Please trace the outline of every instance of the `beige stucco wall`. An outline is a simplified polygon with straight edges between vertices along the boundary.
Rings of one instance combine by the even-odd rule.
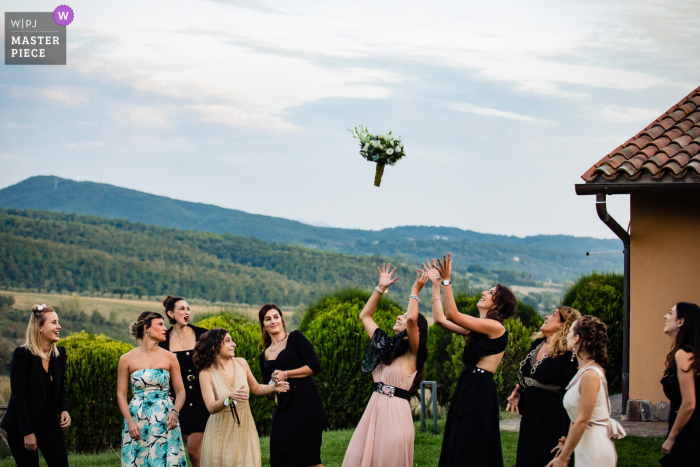
[[[645,399],[657,402],[665,398],[659,381],[663,374],[665,357],[669,350],[670,340],[663,332],[664,323],[663,316],[676,302],[685,301],[700,304],[700,194],[684,195],[631,194],[630,300],[630,398]]]

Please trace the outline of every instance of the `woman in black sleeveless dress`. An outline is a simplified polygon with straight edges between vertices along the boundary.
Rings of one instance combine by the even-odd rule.
[[[670,399],[669,433],[662,447],[665,456],[659,462],[664,466],[697,466],[700,458],[700,411],[698,407],[700,400],[700,359],[698,355],[700,347],[700,308],[695,304],[680,302],[665,315],[665,325],[664,332],[673,340],[673,346],[666,359],[666,370],[661,381],[665,395]]]
[[[578,311],[570,307],[562,306],[546,317],[539,334],[535,336],[528,355],[520,364],[520,382],[508,399],[509,403],[506,409],[513,413],[517,411],[522,416],[518,441],[516,467],[541,467],[547,465],[553,457],[552,450],[562,438],[568,435],[570,420],[562,402],[566,387],[577,372],[577,362],[572,353],[566,349],[566,337],[573,323],[582,316]]]
[[[452,263],[449,256],[436,268],[435,263],[427,265],[433,286],[433,316],[435,324],[465,336],[467,341],[463,356],[465,367],[459,379],[450,403],[444,434],[439,466],[501,467],[503,463],[499,425],[499,408],[497,390],[493,374],[499,365],[508,342],[508,334],[501,321],[516,315],[516,298],[509,289],[499,284],[495,287],[482,293],[482,297],[477,304],[480,319],[459,313],[452,291],[450,277]],[[439,282],[442,278],[445,306],[444,315],[440,299]]]
[[[187,452],[193,467],[199,467],[201,455],[201,445],[209,414],[203,399],[199,382],[199,377],[193,362],[194,346],[207,329],[195,326],[189,324],[190,316],[190,309],[184,298],[168,296],[163,301],[167,317],[173,326],[167,330],[166,340],[157,345],[174,353],[177,357],[186,394],[186,400],[179,417],[182,434],[187,435]]]
[[[266,304],[260,310],[259,317],[266,350],[259,356],[263,384],[273,379],[277,382],[288,381],[290,385],[289,391],[277,394],[277,407],[273,415],[270,439],[270,467],[298,467],[317,466],[322,467],[320,455],[324,417],[322,399],[312,375],[320,374],[321,366],[313,346],[301,332],[297,331],[287,334],[281,309],[273,304]]]

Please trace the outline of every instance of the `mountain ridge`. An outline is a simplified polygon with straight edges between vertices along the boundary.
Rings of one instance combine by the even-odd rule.
[[[601,239],[563,235],[542,235],[522,237],[480,233],[453,227],[431,226],[401,226],[375,230],[347,229],[332,227],[320,227],[293,220],[220,207],[215,205],[179,200],[112,185],[94,182],[80,182],[55,176],[34,176],[0,190],[0,207],[6,209],[24,209],[92,215],[166,227],[255,237],[270,242],[303,246],[321,250],[357,254],[364,254],[350,245],[360,242],[387,242],[421,240],[457,240],[518,246],[531,246],[548,249],[583,252],[589,251],[622,249],[621,241],[615,239]]]

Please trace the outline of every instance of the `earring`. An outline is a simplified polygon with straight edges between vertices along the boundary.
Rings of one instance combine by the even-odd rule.
[[[150,334],[147,330],[147,336],[150,337]]]
[[[572,352],[572,355],[571,362],[575,362],[574,361],[576,357],[576,356],[575,352]]]

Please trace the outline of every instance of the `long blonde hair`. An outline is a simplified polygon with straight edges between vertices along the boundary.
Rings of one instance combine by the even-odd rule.
[[[45,313],[55,312],[51,306],[41,305],[36,304],[32,306],[32,311],[26,331],[24,347],[28,349],[33,355],[39,356],[46,360],[49,358],[42,350],[40,328],[46,320]],[[57,347],[55,343],[51,343],[49,354],[57,357],[60,355]]]
[[[548,354],[550,358],[556,358],[564,354],[567,350],[566,338],[573,323],[582,316],[579,311],[567,306],[560,306],[554,311],[559,311],[561,322],[564,324],[561,329],[556,332],[552,338],[552,342],[548,350]],[[533,334],[532,339],[533,341],[538,339],[545,338],[544,332],[540,331]]]

